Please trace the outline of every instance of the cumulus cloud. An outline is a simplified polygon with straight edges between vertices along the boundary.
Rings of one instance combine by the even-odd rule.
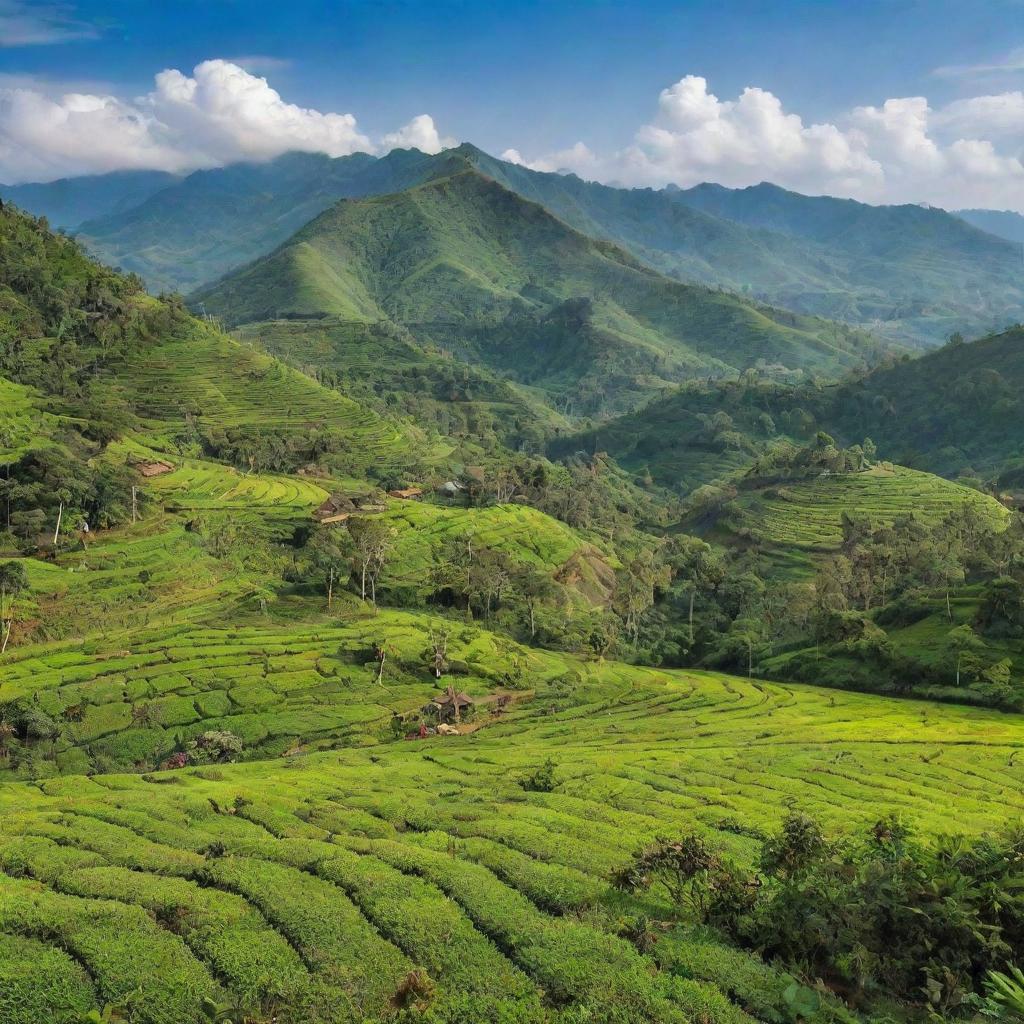
[[[750,86],[734,99],[719,100],[703,77],[688,75],[660,93],[655,117],[637,129],[631,144],[619,152],[598,156],[581,142],[567,149],[527,160],[519,150],[508,150],[505,158],[540,170],[567,167],[588,178],[659,187],[672,183],[685,187],[709,180],[740,188],[766,179],[795,190],[848,196],[870,202],[926,202],[947,207],[991,206],[1024,210],[1024,94],[1018,91],[960,99],[935,110],[924,97],[899,97],[855,108],[833,122],[808,123],[768,90]]]
[[[171,68],[156,74],[153,91],[129,101],[108,92],[69,91],[55,94],[50,85],[0,81],[0,181],[15,182],[122,169],[161,169],[175,172],[222,165],[242,160],[267,160],[287,151],[321,152],[336,157],[359,151],[375,152],[380,147],[360,130],[353,114],[324,112],[287,102],[267,81],[229,60],[206,60],[189,75]],[[441,136],[429,115],[422,115],[382,141],[387,149],[399,144],[417,145],[433,153],[453,143]]]
[[[457,139],[441,136],[431,116],[427,114],[422,114],[415,117],[407,124],[395,132],[386,134],[382,140],[382,147],[387,150],[398,148],[415,148],[429,154],[435,154],[457,145]]]
[[[567,170],[585,177],[596,177],[602,168],[602,161],[581,141],[570,147],[528,162],[517,149],[508,149],[501,155],[503,160],[538,171],[553,172]]]

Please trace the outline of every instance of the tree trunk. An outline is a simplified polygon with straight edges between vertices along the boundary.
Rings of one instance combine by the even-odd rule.
[[[532,602],[528,605],[529,609],[530,629],[531,640],[535,638],[536,633],[535,622],[535,609]]]
[[[59,507],[58,517],[55,530],[53,541],[54,546],[56,546],[58,541],[62,518],[63,508],[63,503],[61,500]]]
[[[961,666],[962,654],[958,654],[956,669],[956,686],[959,687],[960,685],[961,671]]]
[[[381,648],[379,669],[377,677],[377,683],[383,687],[382,679],[386,657],[386,652],[384,648]]]
[[[0,656],[5,653],[12,630],[12,620],[6,620],[4,634],[2,645],[0,645]]]
[[[952,618],[949,589],[947,587],[945,596],[946,598],[946,603],[948,620],[952,623]]]
[[[332,606],[333,596],[334,569],[333,565],[330,567],[328,589],[328,610],[331,610]]]
[[[695,588],[691,588],[689,600],[689,641],[692,648],[694,641],[694,629],[693,622],[695,593]]]
[[[366,592],[366,587],[367,565],[365,561],[363,561],[361,569],[361,599],[365,602]]]

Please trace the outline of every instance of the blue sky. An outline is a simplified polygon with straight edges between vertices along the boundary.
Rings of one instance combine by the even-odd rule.
[[[469,140],[496,154],[513,148],[523,159],[547,166],[580,141],[591,154],[574,169],[600,176],[655,184],[676,165],[661,158],[658,171],[630,169],[622,157],[644,126],[659,123],[659,93],[689,75],[705,79],[707,92],[730,104],[749,86],[771,94],[806,126],[827,122],[848,133],[856,108],[881,109],[887,100],[922,96],[934,112],[979,97],[1012,97],[1024,87],[1024,0],[987,0],[981,3],[893,0],[850,2],[567,2],[481,3],[459,2],[270,2],[231,0],[92,0],[63,4],[0,0],[0,54],[0,86],[31,88],[54,96],[65,88],[129,100],[152,91],[154,74],[169,67],[189,75],[202,60],[233,60],[266,79],[287,103],[322,111],[354,114],[362,137],[377,141],[421,113],[429,114],[444,139]],[[1002,160],[1019,157],[1023,138],[1003,125],[999,138],[983,137]],[[941,116],[936,143],[943,148],[964,134],[964,116],[951,134]],[[0,117],[0,177],[4,168],[4,124]],[[718,169],[701,153],[699,168]],[[821,185],[842,183],[834,173]],[[694,170],[687,155],[681,173]]]

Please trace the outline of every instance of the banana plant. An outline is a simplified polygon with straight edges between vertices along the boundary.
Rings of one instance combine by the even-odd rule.
[[[997,971],[990,971],[986,983],[987,1000],[984,1013],[999,1020],[1024,1023],[1024,972],[1018,966],[1010,966],[1008,974]]]

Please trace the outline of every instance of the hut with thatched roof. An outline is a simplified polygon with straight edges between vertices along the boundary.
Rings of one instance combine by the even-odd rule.
[[[463,692],[455,690],[454,686],[448,686],[443,694],[433,699],[422,709],[425,714],[436,715],[439,722],[444,723],[459,722],[463,714],[472,708],[475,703],[473,699]]]

